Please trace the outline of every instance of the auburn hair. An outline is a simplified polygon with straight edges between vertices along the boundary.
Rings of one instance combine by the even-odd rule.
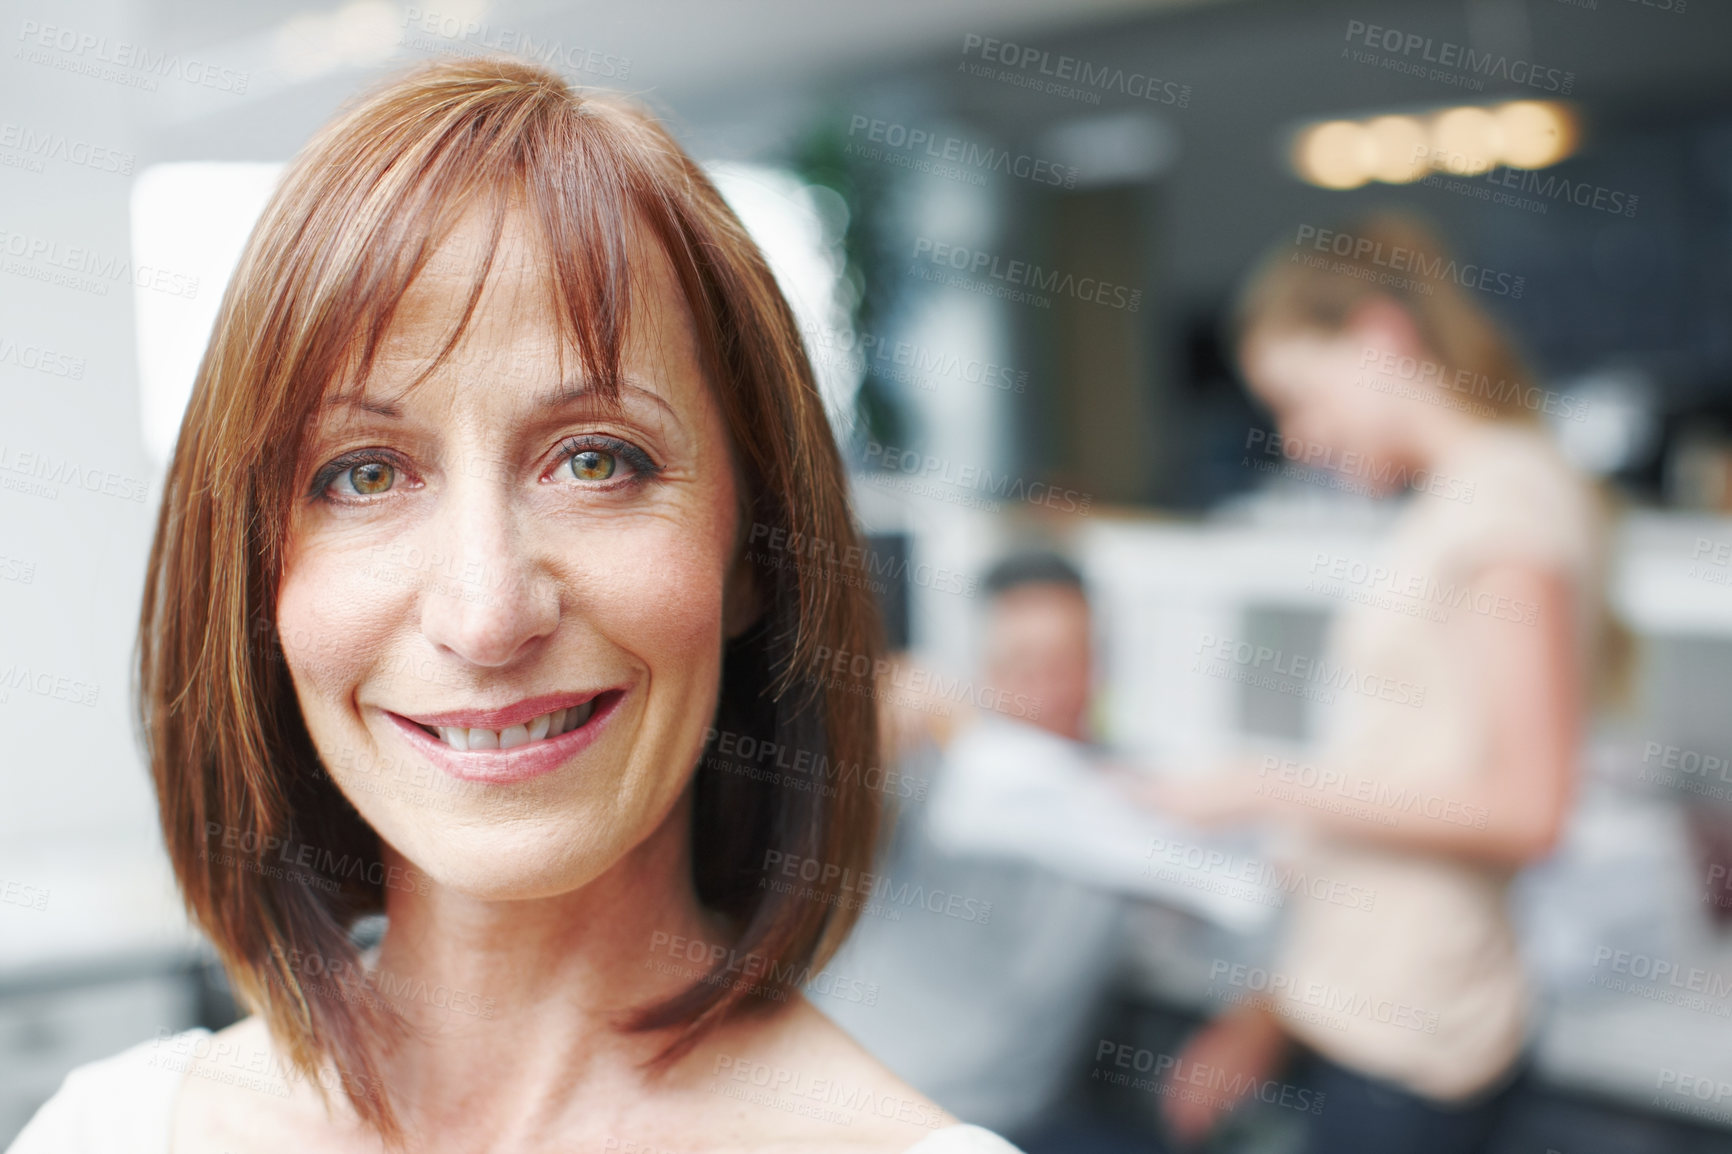
[[[328,390],[352,373],[364,376],[406,290],[466,210],[491,204],[495,239],[512,211],[524,214],[541,240],[560,321],[598,392],[615,397],[632,295],[629,230],[642,227],[668,257],[696,324],[706,377],[724,413],[753,537],[857,544],[843,467],[794,317],[761,253],[702,170],[648,112],[618,97],[576,90],[551,71],[512,59],[489,58],[428,64],[380,85],[321,129],[289,166],[247,244],[222,304],[180,428],[150,554],[139,631],[138,708],[166,842],[188,910],[213,943],[242,1002],[263,1017],[294,1068],[327,1086],[333,1066],[358,1114],[393,1142],[403,1136],[378,1072],[401,1020],[366,989],[352,931],[358,918],[385,908],[379,839],[335,786],[305,728],[276,630],[275,609],[302,437]],[[761,617],[724,651],[718,710],[695,772],[691,848],[697,896],[735,929],[730,955],[761,962],[762,981],[727,980],[727,958],[667,1000],[638,1008],[624,1028],[671,1031],[656,1061],[677,1059],[709,1028],[756,1003],[779,1001],[835,952],[859,913],[838,887],[872,865],[882,801],[857,775],[838,775],[826,790],[795,788],[735,772],[712,752],[721,731],[812,753],[825,764],[876,765],[878,729],[870,688],[824,678],[823,654],[880,652],[878,617],[869,592],[804,565],[780,565],[753,559]],[[801,889],[760,885],[772,851],[835,865]],[[369,867],[281,870],[271,860],[283,845],[317,846],[313,860]],[[466,316],[438,354],[450,357],[473,313],[493,257],[481,252]],[[309,991],[294,957],[320,957],[320,989]]]

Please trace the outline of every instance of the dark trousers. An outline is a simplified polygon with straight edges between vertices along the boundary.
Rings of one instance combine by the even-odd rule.
[[[1310,1118],[1303,1154],[1358,1154],[1372,1150],[1379,1154],[1476,1154],[1483,1149],[1522,1079],[1519,1071],[1505,1078],[1499,1086],[1463,1104],[1439,1103],[1392,1084],[1362,1074],[1313,1054],[1307,1060],[1304,1081],[1325,1096],[1321,1112]]]

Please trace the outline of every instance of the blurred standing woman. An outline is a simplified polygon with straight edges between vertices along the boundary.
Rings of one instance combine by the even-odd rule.
[[[1536,385],[1489,316],[1448,278],[1392,275],[1393,253],[1421,254],[1420,267],[1448,268],[1444,247],[1422,227],[1392,215],[1345,226],[1361,258],[1284,245],[1251,279],[1237,311],[1239,360],[1254,393],[1270,407],[1289,446],[1341,468],[1349,485],[1409,493],[1379,556],[1320,557],[1313,570],[1323,592],[1342,601],[1324,667],[1335,678],[1316,758],[1300,766],[1247,768],[1161,789],[1163,804],[1195,820],[1268,822],[1295,836],[1294,868],[1312,883],[1289,894],[1284,943],[1273,966],[1283,993],[1238,1007],[1193,1038],[1187,1057],[1202,1063],[1271,1072],[1294,1038],[1308,1051],[1326,1106],[1312,1121],[1310,1152],[1478,1150],[1521,1063],[1530,1003],[1505,893],[1513,873],[1553,848],[1570,806],[1586,700],[1603,625],[1603,519],[1595,489],[1567,465],[1545,435],[1538,413],[1561,407]],[[1173,1101],[1168,1118],[1184,1134],[1208,1129],[1211,1111]],[[1340,892],[1373,894],[1371,903],[1337,901]]]
[[[621,100],[574,91],[550,71],[508,59],[435,64],[383,85],[326,126],[287,170],[229,285],[175,448],[148,572],[141,626],[141,707],[165,839],[187,904],[252,1015],[226,1030],[162,1036],[73,1073],[17,1141],[17,1154],[318,1151],[824,1150],[1004,1154],[1008,1143],[950,1117],[884,1069],[802,997],[862,909],[839,881],[871,871],[879,797],[856,780],[824,792],[713,755],[719,733],[827,764],[877,765],[875,711],[860,686],[822,677],[821,652],[876,652],[871,595],[803,568],[760,565],[742,548],[753,526],[852,547],[845,477],[793,318],[764,259],[703,172],[645,112]],[[361,950],[357,922],[385,914],[379,946]]]

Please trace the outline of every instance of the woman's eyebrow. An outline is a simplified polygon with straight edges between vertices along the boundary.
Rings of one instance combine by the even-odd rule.
[[[362,395],[339,393],[328,396],[321,404],[321,409],[327,410],[335,408],[354,408],[383,417],[394,419],[400,419],[402,415],[401,409],[395,404],[389,401],[370,399]]]
[[[556,408],[600,394],[594,383],[581,379],[573,379],[558,384],[536,398],[537,407]],[[678,423],[678,417],[671,405],[659,394],[630,380],[621,380],[618,387],[621,394],[627,393],[645,398],[660,407],[668,417]]]
[[[601,395],[594,384],[583,379],[573,379],[559,384],[536,397],[534,402],[537,408],[556,408]],[[390,419],[401,419],[403,414],[400,407],[392,401],[375,399],[352,393],[336,393],[327,397],[321,405],[321,409],[352,408]],[[678,417],[671,405],[659,394],[630,380],[622,380],[619,385],[620,392],[644,398],[658,406],[677,423]]]

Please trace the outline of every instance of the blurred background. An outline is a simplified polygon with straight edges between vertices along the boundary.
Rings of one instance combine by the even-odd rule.
[[[1268,453],[1273,421],[1247,394],[1222,330],[1233,289],[1271,244],[1305,245],[1359,211],[1396,206],[1423,214],[1498,287],[1475,295],[1532,358],[1558,446],[1620,497],[1610,599],[1638,646],[1628,703],[1593,719],[1567,835],[1514,889],[1525,959],[1542,1000],[1531,1043],[1535,1072],[1497,1150],[1732,1150],[1732,887],[1732,104],[1732,9],[1715,0],[889,0],[874,3],[662,0],[640,3],[136,0],[24,1],[0,31],[0,657],[0,1145],[75,1066],[158,1033],[232,1016],[222,980],[179,912],[129,711],[134,621],[164,460],[225,279],[278,168],[346,98],[377,76],[418,59],[501,50],[552,63],[575,82],[634,92],[662,115],[758,235],[795,303],[854,476],[857,512],[888,563],[880,585],[895,644],[927,668],[966,677],[982,644],[980,575],[1006,551],[1035,544],[1067,553],[1090,581],[1098,640],[1093,732],[1133,761],[1190,763],[1248,748],[1303,749],[1319,722],[1305,695],[1191,672],[1200,636],[1315,653],[1340,602],[1312,581],[1317,556],[1359,556],[1391,511]],[[1256,959],[1258,936],[1151,899],[1137,903],[1085,1049],[1063,1078],[1063,1103],[1161,1149],[1156,1097],[1099,1079],[1096,1040],[1164,1053],[1220,1004],[1209,973],[1222,957]],[[1282,1107],[1248,1105],[1221,1148],[1283,1149]],[[1651,979],[1656,965],[1703,977],[1688,1005]],[[1477,71],[1435,63],[1445,44],[1501,64]]]

